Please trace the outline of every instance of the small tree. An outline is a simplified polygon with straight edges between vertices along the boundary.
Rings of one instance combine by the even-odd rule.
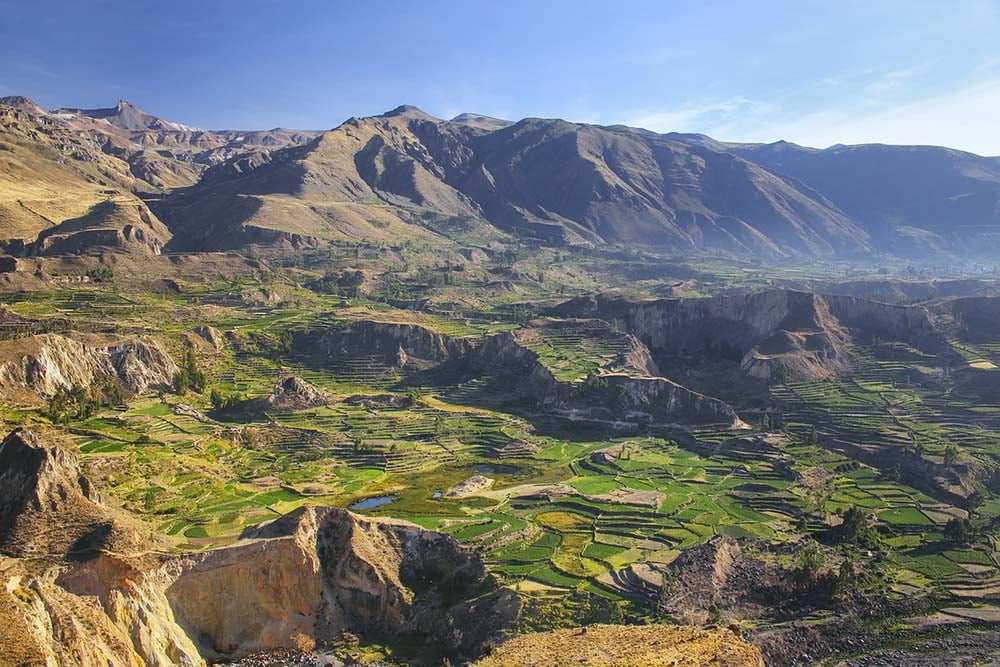
[[[952,518],[947,523],[943,532],[944,537],[947,541],[959,544],[969,544],[975,542],[978,537],[975,527],[969,519],[965,518]]]
[[[848,558],[843,561],[840,566],[834,582],[834,594],[842,594],[852,589],[857,583],[858,578],[854,562]]]
[[[151,487],[146,490],[144,497],[144,510],[147,512],[151,512],[155,509],[157,496],[157,489]]]
[[[180,368],[174,374],[172,383],[174,392],[182,395],[190,389],[198,393],[204,392],[207,382],[204,372],[199,369],[197,362],[197,358],[193,348],[188,348],[185,353],[185,356]]]
[[[874,546],[880,541],[877,531],[870,525],[868,515],[856,507],[851,507],[844,513],[842,522],[837,531],[839,541],[843,543],[853,543]]]
[[[172,380],[172,388],[174,392],[179,395],[186,394],[191,385],[190,378],[186,370],[181,368],[174,373]]]
[[[948,466],[953,466],[958,462],[960,453],[958,448],[953,444],[948,444],[945,448],[943,458],[944,464]]]
[[[770,419],[768,415],[764,414],[761,418],[759,424],[759,431],[766,432],[770,430]]]
[[[817,546],[812,543],[808,543],[800,553],[796,561],[793,571],[793,577],[796,584],[800,589],[807,589],[813,586],[817,581],[820,571],[825,564],[825,559]]]
[[[722,612],[720,608],[717,603],[713,602],[708,609],[708,622],[711,624],[718,624],[722,619]]]

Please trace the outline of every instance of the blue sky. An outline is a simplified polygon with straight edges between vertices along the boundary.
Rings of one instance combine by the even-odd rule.
[[[737,1],[566,2],[551,0],[489,2],[421,0],[368,2],[223,0],[119,1],[0,0],[0,95],[23,94],[46,106],[110,106],[121,97],[167,119],[204,128],[333,127],[351,116],[372,115],[407,102],[443,118],[468,110],[511,119],[538,116],[606,124],[625,123],[659,131],[701,132],[729,141],[794,141],[812,146],[868,142],[938,144],[1000,156],[1000,0]]]

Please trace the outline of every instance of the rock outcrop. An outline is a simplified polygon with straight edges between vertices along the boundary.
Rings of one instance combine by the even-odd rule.
[[[462,498],[471,496],[491,488],[496,480],[480,475],[475,475],[468,478],[448,489],[444,495],[449,498]]]
[[[234,545],[176,557],[159,553],[100,503],[72,454],[57,445],[44,445],[28,431],[18,430],[0,445],[0,547],[9,558],[0,559],[0,661],[4,664],[38,664],[130,666],[204,665],[206,660],[238,658],[258,650],[291,648],[339,639],[344,630],[377,642],[403,635],[424,638],[453,661],[477,658],[486,642],[495,642],[515,621],[521,609],[517,595],[501,587],[475,553],[446,536],[402,521],[363,518],[341,509],[306,507],[251,531]]]
[[[938,350],[941,346],[928,311],[924,307],[890,305],[847,296],[835,296],[785,290],[777,290],[744,295],[688,299],[665,299],[641,301],[606,295],[579,297],[554,308],[553,314],[561,316],[592,317],[621,322],[626,330],[638,337],[656,354],[676,355],[697,354],[731,360],[748,376],[766,380],[776,376],[789,379],[815,379],[847,372],[851,363],[849,347],[852,341],[870,342],[875,339],[900,340],[922,348]]]
[[[617,400],[618,404],[624,411],[626,419],[639,420],[662,424],[694,425],[703,424],[720,424],[733,428],[744,428],[745,424],[741,421],[732,407],[723,401],[691,390],[666,378],[658,377],[635,377],[619,373],[611,373],[600,376],[607,386],[606,393]]]
[[[62,557],[93,545],[85,544],[89,536],[98,547],[110,534],[114,522],[99,504],[100,499],[81,470],[76,456],[64,448],[43,446],[36,435],[25,429],[17,429],[9,434],[0,445],[0,529],[0,553],[14,557]]]
[[[930,304],[929,308],[939,320],[942,326],[964,339],[975,342],[985,342],[994,340],[1000,333],[1000,297],[977,297],[947,299]]]
[[[276,409],[281,410],[300,410],[328,405],[333,401],[332,397],[325,391],[300,378],[293,376],[289,376],[278,383],[269,396],[251,401],[252,407],[262,410]]]
[[[150,388],[168,388],[178,367],[171,357],[155,340],[146,337],[130,338],[81,334],[73,337],[57,334],[43,334],[20,339],[0,342],[0,396],[24,399],[26,395],[45,398],[52,396],[60,389],[76,385],[87,387],[104,378],[115,380],[129,393],[140,393]]]
[[[354,355],[381,355],[386,366],[424,368],[462,357],[475,349],[476,341],[439,334],[421,325],[382,322],[362,320],[339,329],[294,332],[293,349],[321,360],[342,358]]]
[[[714,424],[740,428],[742,423],[731,406],[722,401],[690,390],[666,378],[652,375],[657,369],[644,345],[632,337],[630,348],[600,368],[585,381],[572,382],[560,381],[540,359],[539,354],[524,344],[524,337],[532,335],[530,330],[501,333],[488,339],[473,355],[473,364],[482,371],[502,377],[516,378],[516,382],[510,382],[511,395],[550,412],[560,412],[575,418],[667,424]]]
[[[203,325],[194,328],[193,333],[210,346],[213,351],[221,351],[225,345],[225,338],[222,332],[211,326]]]
[[[200,637],[202,653],[211,658],[238,656],[257,649],[294,645],[296,636],[335,641],[345,629],[375,640],[406,634],[423,635],[440,644],[448,655],[467,658],[477,655],[483,643],[514,620],[520,606],[513,595],[501,590],[476,555],[449,538],[402,521],[368,519],[334,508],[304,508],[250,533],[233,547],[207,551],[174,564],[178,576],[166,591],[179,621],[192,637]]]

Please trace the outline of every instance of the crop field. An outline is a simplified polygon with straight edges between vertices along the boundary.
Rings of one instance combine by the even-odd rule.
[[[827,506],[835,509],[849,504],[872,511],[894,536],[887,540],[896,548],[893,555],[903,587],[934,582],[962,598],[994,595],[1000,590],[993,544],[971,551],[948,551],[935,544],[943,525],[951,518],[966,516],[966,511],[949,502],[947,481],[953,465],[983,466],[994,470],[1000,460],[1000,406],[995,399],[977,404],[957,395],[949,378],[915,373],[916,364],[877,360],[877,350],[859,350],[860,363],[853,377],[784,385],[773,390],[782,401],[793,432],[803,435],[814,426],[819,440],[832,450],[856,453],[867,448],[882,465],[879,469],[862,468],[835,477],[833,492],[824,499]],[[900,455],[935,465],[945,483],[920,490],[905,487],[906,471],[900,466]],[[980,497],[975,512],[989,521],[998,516],[1000,505],[986,497]],[[971,373],[997,372],[974,361],[968,360]],[[957,462],[948,462],[950,448]]]
[[[565,382],[576,382],[585,378],[587,374],[608,363],[628,350],[627,336],[604,323],[597,321],[582,322],[553,320],[545,322],[544,326],[533,329],[536,335],[525,339],[526,346],[538,354],[541,362],[552,372],[556,379]]]
[[[502,580],[526,595],[548,598],[587,592],[624,605],[636,587],[623,573],[631,566],[670,564],[684,550],[720,535],[791,543],[804,533],[823,537],[850,507],[871,514],[891,551],[892,589],[901,594],[934,586],[958,598],[1000,597],[995,545],[984,541],[960,547],[941,541],[945,524],[968,514],[946,496],[916,483],[883,459],[863,456],[864,447],[908,452],[940,465],[953,445],[970,465],[995,466],[1000,457],[1000,405],[988,395],[958,396],[948,378],[925,373],[926,360],[913,350],[856,349],[857,368],[851,376],[773,386],[772,393],[786,423],[781,430],[606,433],[583,434],[559,423],[534,423],[487,400],[499,390],[489,377],[411,384],[379,354],[344,356],[321,363],[274,343],[294,329],[334,329],[360,319],[419,324],[438,334],[471,338],[529,326],[525,343],[561,382],[578,382],[628,349],[628,338],[612,323],[552,320],[532,327],[501,309],[466,310],[451,317],[397,309],[380,302],[290,289],[285,305],[247,307],[246,298],[262,286],[246,284],[124,296],[94,289],[11,296],[7,305],[24,316],[71,314],[75,330],[158,334],[173,353],[186,350],[195,327],[212,326],[227,337],[222,349],[196,348],[212,389],[248,400],[268,396],[278,381],[293,374],[329,394],[329,405],[236,415],[214,410],[206,393],[152,393],[69,426],[87,468],[117,501],[165,537],[167,549],[194,550],[235,541],[244,530],[307,503],[365,507],[363,513],[401,518],[446,533],[478,550]],[[1000,346],[955,344],[974,372],[989,373]],[[492,485],[467,495],[448,491],[477,473],[492,479]],[[986,492],[977,511],[985,518],[1000,517],[1000,502]],[[23,410],[19,419],[44,419]]]

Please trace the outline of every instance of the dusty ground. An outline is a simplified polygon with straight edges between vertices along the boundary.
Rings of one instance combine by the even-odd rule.
[[[502,645],[489,656],[476,663],[477,667],[557,667],[572,665],[619,667],[657,667],[670,665],[677,667],[764,667],[759,649],[745,642],[730,630],[658,625],[637,626],[594,625],[586,628],[520,635]]]
[[[837,664],[838,667],[1000,667],[1000,630],[981,630],[918,641],[903,649],[877,651],[862,657],[846,660]]]

